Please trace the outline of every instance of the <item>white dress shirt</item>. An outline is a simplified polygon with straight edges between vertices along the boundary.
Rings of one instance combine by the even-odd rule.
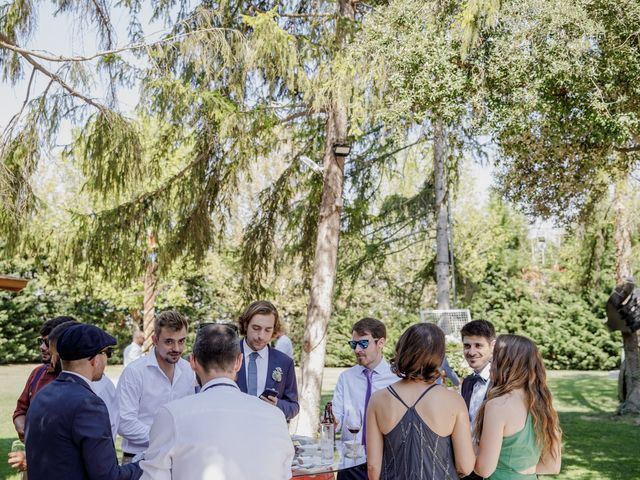
[[[332,402],[334,415],[338,424],[337,429],[340,430],[344,422],[348,410],[359,416],[364,424],[364,407],[367,388],[367,377],[364,366],[356,365],[341,373],[338,379],[334,393]],[[384,388],[398,381],[399,377],[391,372],[388,362],[383,358],[379,364],[373,369],[372,386],[372,394],[376,391]],[[350,433],[346,428],[342,430],[342,437],[343,441],[356,439],[361,441],[362,429],[355,435]]]
[[[262,350],[255,352],[259,354],[256,358],[257,374],[257,396],[260,396],[265,389],[269,359],[269,350],[267,345]],[[249,364],[250,360],[249,355],[254,351],[248,346],[247,342],[243,338],[242,344],[244,353],[245,371],[247,378],[247,387],[248,385],[248,378]]]
[[[199,394],[168,403],[160,409],[151,428],[149,447],[140,465],[143,471],[142,480],[198,479],[203,480],[289,480],[291,476],[291,463],[294,451],[284,415],[280,410],[255,397],[242,393],[234,382],[226,378],[217,378],[205,384]]]
[[[469,404],[469,415],[472,429],[472,433],[476,415],[485,398],[489,383],[490,371],[491,363],[488,363],[479,373],[480,377],[485,381],[478,381],[474,384],[472,393]]]
[[[124,367],[128,366],[132,362],[142,356],[142,347],[136,343],[132,343],[126,347],[123,353],[123,361]]]
[[[195,374],[186,360],[180,359],[174,366],[175,370],[172,383],[158,365],[154,348],[148,355],[128,365],[122,372],[117,386],[119,416],[118,432],[122,437],[122,452],[135,454],[145,451],[148,445],[149,431],[155,415],[161,407],[169,402],[195,393]]]
[[[119,417],[118,410],[118,404],[116,391],[116,387],[109,377],[103,374],[102,378],[100,380],[91,382],[94,391],[104,402],[108,411],[110,420],[113,439],[115,445]]]
[[[89,387],[95,393],[93,382],[89,379],[78,373],[72,371],[66,370],[62,370],[61,373],[64,373],[75,376],[83,380]]]
[[[281,335],[277,340],[274,348],[284,353],[293,359],[294,354],[294,350],[293,345],[289,337],[285,335]]]

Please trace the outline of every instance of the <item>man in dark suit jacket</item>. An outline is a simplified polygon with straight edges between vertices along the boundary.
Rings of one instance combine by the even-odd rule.
[[[475,320],[465,324],[461,330],[461,335],[465,359],[474,372],[465,378],[460,391],[468,408],[473,433],[475,418],[479,409],[487,394],[490,380],[490,368],[496,335],[494,326],[490,322],[483,320]],[[482,478],[473,472],[464,480],[478,480]]]
[[[143,474],[137,464],[118,466],[108,412],[104,403],[92,390],[91,381],[100,379],[111,353],[109,347],[116,344],[116,339],[93,325],[78,324],[70,327],[62,333],[57,342],[58,354],[62,360],[62,371],[55,381],[43,388],[33,401],[27,413],[25,434],[29,480],[58,478],[68,480],[136,480]]]
[[[280,328],[279,316],[276,307],[269,301],[256,301],[247,307],[239,318],[240,334],[245,337],[241,342],[241,349],[243,356],[243,361],[237,377],[237,384],[241,391],[258,397],[282,410],[287,420],[290,420],[298,414],[299,409],[297,385],[293,360],[285,354],[269,346],[269,342]],[[261,395],[267,388],[275,391],[275,395]]]

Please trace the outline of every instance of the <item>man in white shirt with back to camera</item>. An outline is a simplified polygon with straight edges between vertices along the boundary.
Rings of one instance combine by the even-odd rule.
[[[352,328],[352,338],[349,343],[355,354],[357,365],[341,373],[337,382],[332,401],[334,414],[337,424],[337,429],[342,431],[342,440],[361,440],[364,446],[366,411],[371,394],[376,391],[385,388],[398,380],[397,376],[391,372],[389,364],[383,357],[383,350],[386,334],[386,327],[381,321],[371,318],[363,318],[354,324]],[[338,472],[337,480],[367,480],[367,465],[363,465]],[[349,429],[354,430],[357,425],[361,427],[357,433],[351,433]]]
[[[123,353],[123,363],[125,368],[132,362],[137,359],[141,357],[143,353],[142,348],[145,339],[143,331],[137,330],[133,333],[132,343],[126,347]]]
[[[254,480],[289,480],[291,476],[291,464],[294,451],[283,412],[258,398],[241,392],[235,380],[243,362],[239,338],[232,326],[211,324],[199,329],[193,349],[191,364],[202,388],[199,394],[168,403],[160,409],[151,428],[149,447],[141,464],[144,480],[197,479]]]
[[[176,311],[165,311],[155,317],[153,340],[154,347],[147,356],[128,365],[123,371],[118,382],[117,390],[119,406],[119,417],[118,432],[122,438],[123,464],[131,461],[135,455],[146,451],[149,441],[149,431],[154,418],[160,408],[169,402],[195,393],[195,376],[188,362],[181,358],[187,335],[188,323],[185,317]]]

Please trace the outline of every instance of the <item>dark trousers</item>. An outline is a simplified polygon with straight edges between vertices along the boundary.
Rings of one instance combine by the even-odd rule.
[[[338,472],[337,476],[337,480],[368,480],[367,465],[365,462],[365,464],[354,467]]]
[[[483,480],[483,477],[478,476],[475,472],[472,472],[471,474],[467,476],[462,478],[461,480]]]

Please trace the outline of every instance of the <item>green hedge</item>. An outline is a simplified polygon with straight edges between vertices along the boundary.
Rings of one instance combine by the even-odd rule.
[[[490,278],[490,283],[483,285],[475,295],[470,307],[473,317],[487,319],[494,324],[498,333],[510,333],[528,336],[538,345],[548,369],[597,370],[607,370],[617,368],[620,362],[621,336],[618,332],[609,332],[603,322],[605,315],[603,310],[608,296],[603,293],[592,305],[577,293],[559,283],[552,276],[543,288],[536,288],[522,280],[495,275]]]

